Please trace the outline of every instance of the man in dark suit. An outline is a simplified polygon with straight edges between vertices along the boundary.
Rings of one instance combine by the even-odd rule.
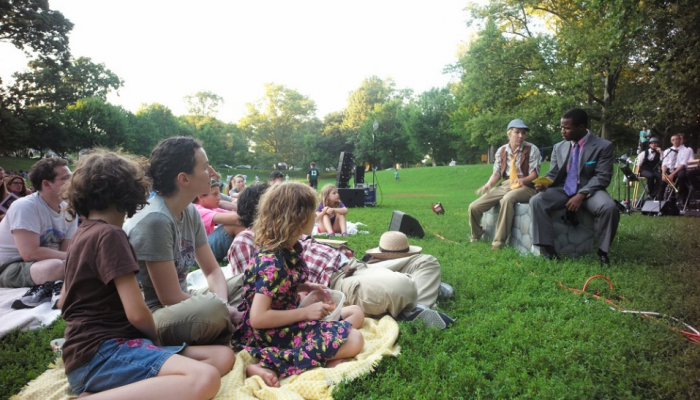
[[[547,187],[536,184],[535,189],[543,191],[530,199],[530,209],[533,220],[533,243],[540,247],[543,258],[548,259],[558,258],[554,245],[554,233],[550,212],[564,207],[570,212],[575,212],[582,207],[594,215],[597,220],[596,234],[598,241],[598,254],[601,264],[609,266],[610,262],[608,255],[610,245],[616,233],[620,217],[616,204],[605,190],[610,183],[613,172],[614,153],[612,143],[593,135],[588,129],[588,114],[580,109],[572,109],[561,117],[561,131],[564,140],[555,145],[552,153],[550,171],[546,176],[554,181]]]

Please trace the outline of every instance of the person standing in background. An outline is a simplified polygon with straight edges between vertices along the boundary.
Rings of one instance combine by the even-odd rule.
[[[318,185],[318,178],[319,172],[314,161],[310,163],[310,168],[307,174],[307,180],[309,183],[309,185],[315,189],[317,189]]]

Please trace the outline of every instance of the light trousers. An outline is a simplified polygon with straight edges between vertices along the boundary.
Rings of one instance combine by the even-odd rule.
[[[479,239],[482,234],[481,220],[484,213],[500,203],[500,210],[497,221],[492,245],[499,248],[505,244],[511,231],[514,213],[514,205],[517,203],[527,203],[532,196],[536,193],[535,189],[525,186],[515,189],[510,189],[510,180],[503,180],[501,183],[493,188],[488,192],[470,204],[469,211],[471,234],[471,239]]]
[[[153,312],[158,338],[163,346],[172,346],[185,344],[192,345],[228,344],[235,330],[231,322],[229,310],[219,297],[206,288],[190,291],[191,298],[176,304],[157,309]],[[242,303],[243,283],[243,273],[227,279],[228,301],[230,306],[236,307]]]
[[[347,296],[347,304],[360,306],[367,315],[376,316],[388,313],[395,317],[405,309],[412,310],[418,304],[431,308],[436,304],[441,278],[439,261],[430,255],[418,254],[411,256],[368,264],[353,258],[349,262],[348,266],[357,268],[354,274],[348,277],[342,271],[338,271],[333,274],[329,285],[331,289],[341,291]]]

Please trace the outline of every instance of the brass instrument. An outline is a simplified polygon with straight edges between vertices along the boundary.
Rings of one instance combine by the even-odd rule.
[[[634,164],[633,171],[635,175],[637,175],[638,179],[636,181],[632,182],[634,186],[632,198],[633,204],[632,203],[633,208],[639,208],[641,201],[641,199],[638,199],[638,194],[640,182],[639,178],[640,179],[644,177],[639,176],[639,171],[641,167],[640,164],[641,160],[638,155],[638,158]]]
[[[676,186],[668,177],[663,168],[662,169],[662,177],[674,191],[676,193],[678,193],[678,190]]]

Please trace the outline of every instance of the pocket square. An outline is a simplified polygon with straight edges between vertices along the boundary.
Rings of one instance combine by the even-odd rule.
[[[597,163],[597,161],[588,161],[587,160],[586,165],[592,165]]]

